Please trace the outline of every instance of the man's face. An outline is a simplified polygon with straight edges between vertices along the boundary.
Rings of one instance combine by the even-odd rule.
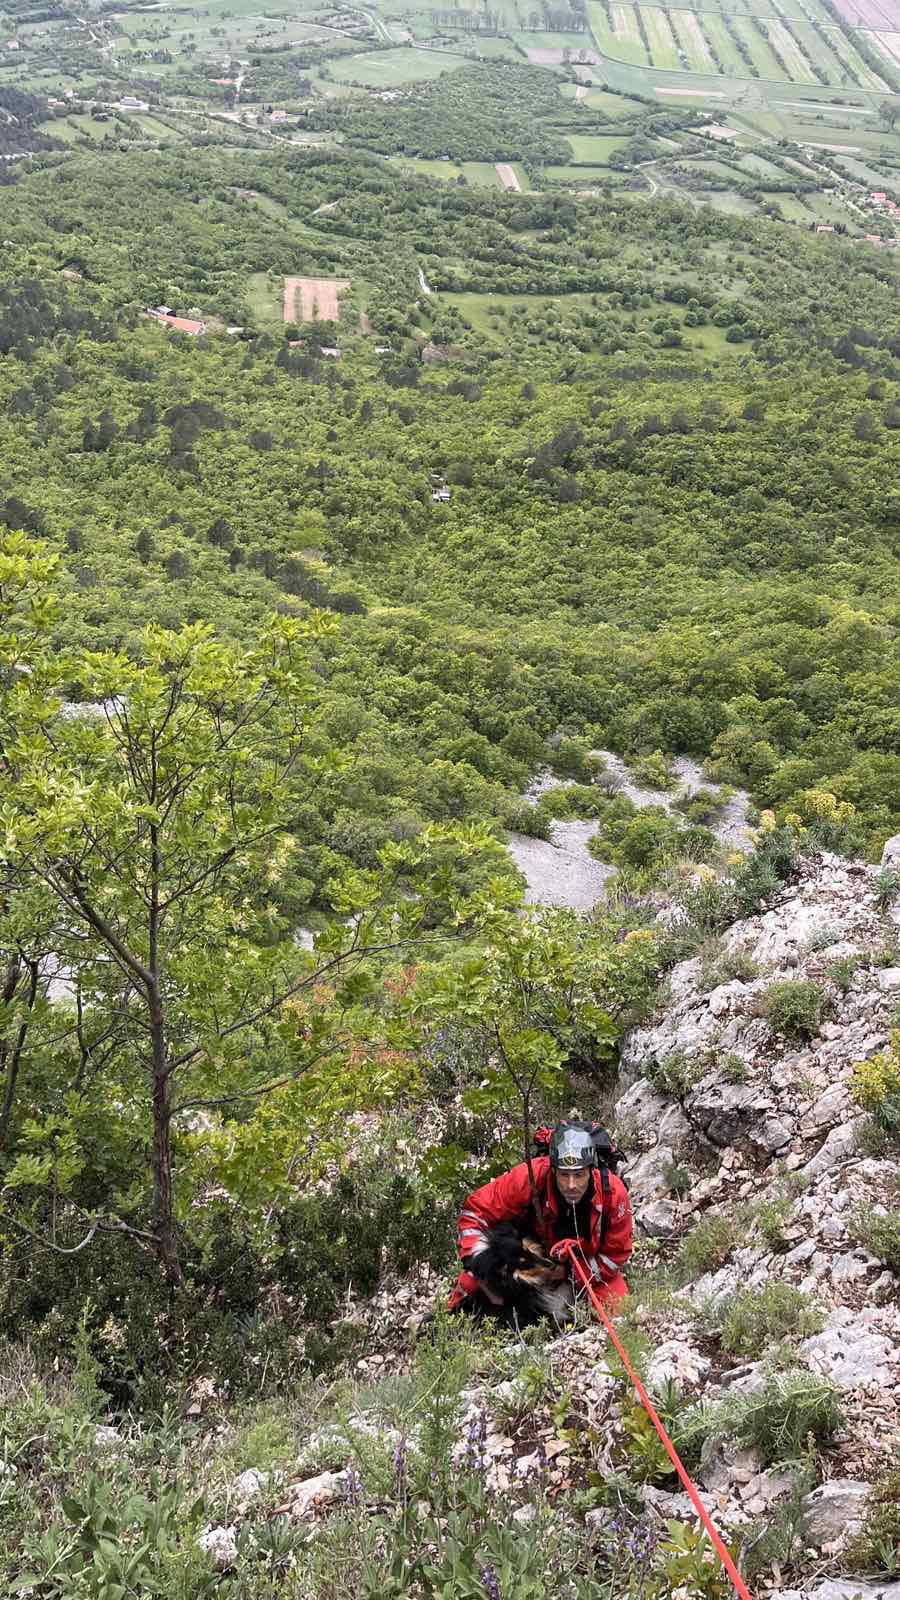
[[[556,1176],[557,1187],[565,1204],[577,1205],[587,1192],[590,1182],[591,1168],[579,1168],[578,1169],[558,1170]]]

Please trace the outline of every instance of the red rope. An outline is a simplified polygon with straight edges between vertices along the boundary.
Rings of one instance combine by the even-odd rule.
[[[742,1600],[753,1600],[740,1575],[728,1550],[714,1525],[653,1406],[647,1391],[633,1368],[597,1293],[593,1286],[590,1273],[578,1240],[570,1239],[561,1243],[557,1253],[568,1257],[619,1356],[643,1406],[647,1413],[698,1515],[735,1590]]]

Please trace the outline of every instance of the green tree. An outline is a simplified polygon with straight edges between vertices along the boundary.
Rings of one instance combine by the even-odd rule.
[[[576,1064],[595,1072],[611,1060],[630,1014],[647,994],[656,968],[656,944],[647,931],[622,932],[613,922],[588,924],[571,912],[541,910],[522,915],[498,909],[485,921],[485,938],[479,947],[458,961],[424,968],[408,1001],[410,1011],[430,1040],[436,1027],[449,1027],[464,1043],[477,1080],[466,1087],[463,1100],[468,1109],[481,1113],[496,1110],[514,1113],[521,1129],[521,1152],[529,1159],[535,1111],[541,1094],[557,1100],[565,1090],[568,1068]]]
[[[76,1190],[86,1166],[77,1146],[86,1095],[111,1127],[128,1122],[139,1156],[110,1216],[89,1211],[89,1237],[99,1226],[124,1228],[153,1249],[171,1282],[181,1278],[173,1172],[173,1120],[199,1108],[248,1108],[289,1081],[329,1064],[341,1085],[317,1078],[318,1114],[346,1101],[346,1074],[364,1076],[354,1044],[367,1031],[367,1002],[378,993],[377,962],[392,957],[451,893],[452,865],[442,831],[386,853],[380,872],[355,875],[333,891],[337,919],[311,954],[299,948],[289,927],[273,928],[265,897],[290,875],[300,843],[294,829],[311,796],[337,776],[341,761],[318,731],[309,652],[331,629],[324,619],[272,618],[243,646],[220,643],[206,626],[145,630],[137,660],[111,652],[83,652],[65,661],[87,699],[79,714],[53,694],[46,639],[48,563],[18,542],[0,569],[0,666],[8,733],[0,782],[0,856],[5,868],[7,975],[20,963],[15,988],[27,987],[21,955],[27,933],[42,930],[44,955],[63,974],[69,995],[55,1028],[81,1049],[80,1070],[58,1087],[56,1112],[27,1119],[4,1181],[7,1195]],[[7,1122],[24,1057],[6,1044]],[[456,833],[457,852],[472,856],[489,848],[484,834]],[[46,1030],[33,1037],[35,1071],[50,1071]],[[44,1016],[61,1008],[47,1005],[46,959],[41,984]]]

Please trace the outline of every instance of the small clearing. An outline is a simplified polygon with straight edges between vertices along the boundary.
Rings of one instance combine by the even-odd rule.
[[[349,280],[329,279],[314,279],[302,277],[285,277],[284,282],[283,317],[285,323],[305,323],[317,320],[338,321],[340,314],[339,295],[351,287]]]
[[[559,820],[553,823],[549,842],[519,833],[510,833],[506,843],[511,857],[526,881],[525,902],[587,911],[603,899],[608,881],[618,869],[593,857],[587,845],[600,826],[595,820]],[[723,849],[748,852],[752,846],[747,826],[748,795],[739,789],[727,802],[711,826]],[[640,809],[653,805],[671,812],[676,796],[675,792],[654,790],[635,783],[621,757],[610,751],[597,751],[604,759],[607,775],[618,781],[618,791]],[[675,760],[671,766],[681,794],[691,796],[701,788],[716,793],[719,785],[705,781],[699,764],[684,757]],[[534,778],[522,797],[534,805],[546,791],[569,785],[546,770]]]
[[[518,178],[512,166],[507,163],[496,163],[495,169],[505,190],[513,190],[517,192],[521,192],[521,186]]]

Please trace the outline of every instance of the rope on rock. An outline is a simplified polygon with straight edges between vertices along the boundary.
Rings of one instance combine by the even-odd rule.
[[[737,1594],[744,1600],[752,1600],[750,1593],[739,1573],[729,1552],[711,1519],[694,1484],[683,1465],[659,1417],[643,1384],[634,1369],[593,1284],[591,1273],[578,1240],[570,1238],[557,1247],[557,1253],[568,1258],[579,1280],[589,1296],[592,1306],[615,1349],[653,1426],[685,1489]]]

